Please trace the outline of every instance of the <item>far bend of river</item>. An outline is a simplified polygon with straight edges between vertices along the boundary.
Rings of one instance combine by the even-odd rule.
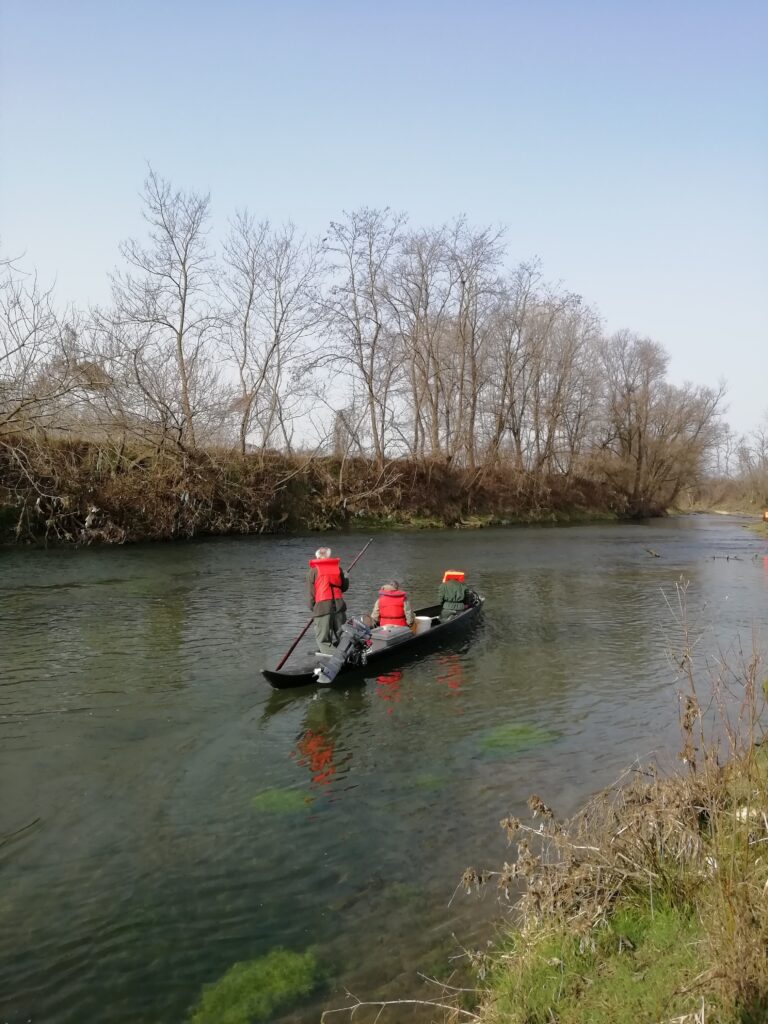
[[[444,568],[461,568],[487,598],[484,620],[469,643],[460,643],[344,691],[273,693],[258,671],[273,665],[306,620],[303,586],[307,559],[320,543],[330,543],[346,564],[367,538],[355,535],[230,539],[113,549],[0,551],[0,1016],[1,1024],[179,1024],[202,990],[234,964],[282,948],[316,951],[330,973],[325,989],[280,1020],[317,1022],[322,1008],[345,1004],[345,987],[361,998],[435,996],[416,973],[441,971],[462,944],[482,943],[493,934],[496,895],[451,897],[466,866],[495,868],[511,855],[497,822],[509,813],[526,817],[525,799],[535,791],[560,814],[570,813],[634,759],[677,750],[677,682],[668,652],[677,632],[668,606],[681,575],[690,580],[689,602],[703,654],[765,642],[768,611],[767,544],[731,518],[697,516],[635,524],[380,534],[351,577],[350,611],[369,611],[379,583],[394,575],[409,590],[415,607],[431,603]],[[515,752],[487,744],[501,724],[534,726],[551,734],[547,741]],[[287,790],[294,807],[262,807],[256,797],[267,790]]]

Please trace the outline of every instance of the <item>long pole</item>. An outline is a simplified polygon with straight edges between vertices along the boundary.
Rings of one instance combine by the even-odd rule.
[[[296,638],[276,667],[276,671],[279,671],[288,659],[309,628],[312,623],[313,619],[310,619]],[[355,565],[359,561],[373,541],[371,537],[364,547],[353,560],[346,571],[347,575]]]

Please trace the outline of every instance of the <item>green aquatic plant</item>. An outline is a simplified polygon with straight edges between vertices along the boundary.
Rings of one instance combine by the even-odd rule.
[[[236,963],[217,981],[204,987],[199,1001],[189,1017],[189,1024],[249,1024],[272,1020],[276,1012],[310,994],[320,981],[320,973],[316,957],[309,951],[302,954],[276,948],[265,956],[249,961]]]
[[[558,733],[525,723],[505,723],[497,726],[490,730],[481,740],[481,748],[486,752],[498,754],[507,754],[525,751],[551,741],[557,738]]]
[[[423,890],[416,884],[400,881],[396,881],[386,887],[386,894],[387,898],[392,904],[405,906],[413,903],[423,897]]]
[[[445,780],[442,775],[434,772],[425,772],[411,777],[411,784],[416,788],[425,791],[434,791],[440,789],[443,785]]]
[[[252,798],[251,803],[252,808],[260,813],[275,814],[290,814],[305,811],[312,800],[298,790],[290,788],[272,788],[261,792]]]

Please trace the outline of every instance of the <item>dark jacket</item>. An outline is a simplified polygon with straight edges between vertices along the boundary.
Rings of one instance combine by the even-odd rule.
[[[466,603],[467,593],[467,588],[465,583],[457,580],[449,580],[440,584],[438,594],[438,598],[442,605],[442,613],[452,613],[460,611],[464,609]]]
[[[313,567],[308,570],[307,577],[307,593],[308,605],[314,618],[330,614],[334,612],[342,613],[346,611],[346,602],[340,597],[315,603],[315,581],[318,575],[318,569]],[[340,567],[341,583],[341,592],[346,592],[349,586],[349,579]]]

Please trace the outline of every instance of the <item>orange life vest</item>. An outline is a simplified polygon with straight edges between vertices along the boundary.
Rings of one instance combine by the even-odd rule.
[[[394,590],[381,590],[378,595],[379,605],[379,617],[380,625],[386,625],[403,626],[407,625],[404,609],[404,604],[407,596],[405,592]]]
[[[317,569],[317,575],[314,581],[314,599],[316,604],[322,601],[330,601],[342,596],[342,583],[339,558],[328,558],[326,559],[313,559],[309,561],[309,567]]]

